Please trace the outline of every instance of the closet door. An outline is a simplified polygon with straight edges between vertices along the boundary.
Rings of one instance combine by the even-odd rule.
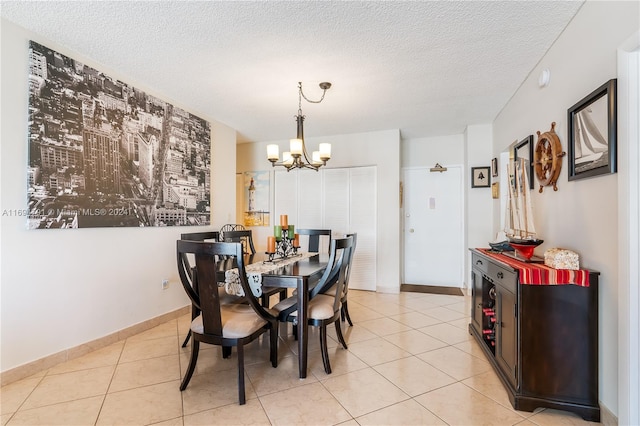
[[[297,206],[298,217],[296,222],[291,222],[298,228],[315,228],[322,224],[322,199],[320,194],[322,193],[322,176],[321,172],[310,170],[301,170],[296,173],[298,176],[298,186],[299,190],[297,196],[298,201]]]
[[[278,224],[280,215],[285,214],[289,215],[289,223],[299,228],[314,228],[331,229],[334,237],[355,232],[359,233],[349,288],[376,291],[376,279],[376,166],[372,167],[322,169],[318,172],[307,170],[298,170],[290,172],[279,170],[274,172],[274,209],[273,223]]]
[[[324,215],[323,228],[331,229],[333,234],[338,235],[342,235],[348,233],[350,229],[349,213],[350,207],[350,174],[349,169],[329,169],[323,170],[324,186],[322,193],[323,199],[323,207]]]
[[[297,213],[298,186],[297,172],[288,172],[285,170],[276,170],[274,173],[274,195],[275,199],[274,208],[274,214],[272,218],[272,225],[280,225],[280,215],[287,214],[289,223],[296,225],[298,216]]]
[[[376,291],[376,266],[377,260],[376,239],[376,226],[377,222],[376,209],[377,202],[376,197],[376,167],[370,167],[350,168],[349,224],[349,233],[357,233],[357,245],[353,262],[349,288]]]

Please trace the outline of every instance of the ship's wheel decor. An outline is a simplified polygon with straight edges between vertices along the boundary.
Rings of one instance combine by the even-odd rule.
[[[543,133],[537,130],[538,139],[534,153],[534,167],[536,176],[540,184],[539,192],[542,193],[544,186],[553,186],[554,191],[557,191],[557,180],[560,174],[562,162],[562,157],[566,154],[562,149],[561,143],[555,131],[555,127],[556,123],[552,121],[550,130]]]

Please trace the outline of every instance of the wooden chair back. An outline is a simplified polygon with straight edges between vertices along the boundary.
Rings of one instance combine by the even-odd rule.
[[[253,241],[252,236],[252,230],[237,230],[235,231],[228,231],[224,233],[224,242],[232,242],[241,243],[245,254],[255,254],[256,252]]]
[[[327,252],[329,252],[331,241],[331,229],[299,229],[295,232],[302,236],[308,236],[308,243],[307,252],[320,252],[320,240],[328,240],[327,247]],[[326,238],[321,238],[323,236]]]
[[[201,312],[205,334],[212,336],[222,336],[222,324],[220,308],[222,306],[218,282],[219,273],[227,267],[229,259],[233,259],[237,266],[240,283],[245,293],[244,299],[249,303],[257,314],[264,319],[272,321],[274,317],[261,306],[258,300],[253,294],[248,282],[245,270],[244,257],[241,243],[227,243],[178,240],[177,245],[177,258],[179,275],[185,291],[191,300],[192,304]],[[197,293],[192,287],[188,272],[189,264],[184,261],[188,254],[192,254],[195,258],[195,279],[197,283]],[[204,299],[207,303],[201,303]]]

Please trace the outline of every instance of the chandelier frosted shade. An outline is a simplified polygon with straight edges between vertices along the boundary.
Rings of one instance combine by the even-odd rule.
[[[302,155],[303,153],[303,140],[301,139],[291,139],[290,142],[290,147],[291,155],[294,157],[298,157]]]
[[[274,144],[271,144],[267,145],[267,154],[269,161],[275,162],[278,161],[279,157],[279,149],[278,145]]]
[[[331,157],[331,144],[327,143],[320,143],[319,146],[319,153],[320,159],[324,162],[328,161]]]

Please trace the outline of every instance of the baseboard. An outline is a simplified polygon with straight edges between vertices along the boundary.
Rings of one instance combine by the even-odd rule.
[[[51,368],[56,365],[79,357],[91,352],[102,348],[147,330],[191,312],[191,306],[189,305],[150,319],[118,331],[86,343],[56,353],[5,371],[0,373],[0,384],[4,386],[11,383],[36,374],[44,370]]]
[[[463,296],[464,294],[462,288],[452,287],[430,286],[426,285],[401,284],[400,291],[403,292],[411,292],[428,293],[437,294],[452,295]]]
[[[600,423],[605,425],[608,426],[618,426],[618,420],[617,416],[612,413],[607,407],[600,402],[600,404],[601,418]]]

